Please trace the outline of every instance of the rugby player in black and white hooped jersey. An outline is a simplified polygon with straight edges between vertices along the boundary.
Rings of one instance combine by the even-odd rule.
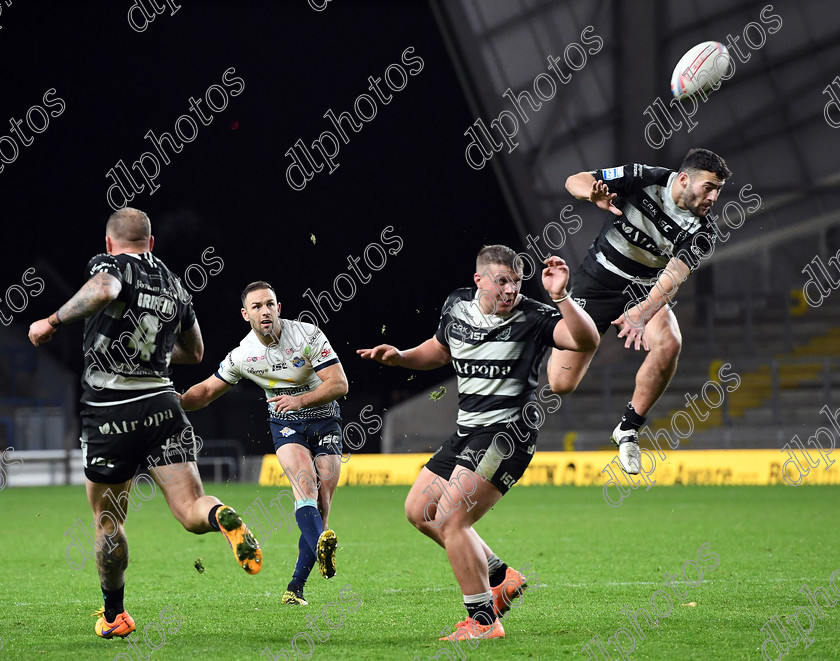
[[[187,390],[181,397],[181,405],[187,411],[202,408],[229,390],[243,378],[253,381],[266,392],[270,427],[278,459],[291,484],[295,500],[295,516],[300,530],[299,553],[293,576],[281,600],[284,604],[307,605],[303,592],[306,581],[317,560],[322,576],[329,578],[335,575],[337,538],[328,525],[331,502],[339,478],[342,449],[342,432],[338,399],[348,392],[348,383],[342,366],[323,332],[314,325],[279,317],[281,306],[271,285],[261,280],[247,285],[241,296],[243,318],[253,329],[226,357],[212,376]]]
[[[402,351],[388,344],[357,351],[363,357],[386,365],[426,370],[452,363],[458,379],[459,407],[456,433],[443,443],[423,469],[409,492],[405,505],[406,516],[415,527],[443,547],[463,594],[468,619],[457,624],[454,632],[440,640],[504,637],[505,633],[499,618],[526,586],[525,576],[503,563],[476,532],[472,525],[488,512],[522,475],[533,457],[540,420],[533,420],[540,361],[549,347],[588,353],[598,345],[599,337],[593,322],[566,293],[569,270],[561,258],[549,257],[542,273],[543,285],[556,305],[550,306],[521,295],[522,262],[513,250],[500,244],[482,247],[476,259],[475,287],[458,289],[447,298],[436,334],[416,347]]]
[[[637,434],[650,410],[666,389],[675,373],[681,347],[681,332],[670,305],[679,287],[704,258],[710,256],[720,230],[708,214],[731,172],[722,158],[713,152],[700,148],[688,151],[678,171],[634,163],[612,168],[578,173],[567,178],[566,188],[576,199],[587,200],[610,213],[586,258],[573,276],[571,294],[593,319],[602,335],[612,326],[617,326],[619,339],[626,337],[624,348],[646,349],[648,353],[637,372],[633,395],[611,437],[612,442],[618,446],[620,466],[629,474],[639,474],[641,458]],[[548,378],[554,392],[562,394],[574,390],[584,375],[595,352],[577,353],[555,350],[548,361]],[[641,301],[632,293],[632,285],[642,283],[649,292]]]
[[[132,487],[143,475],[134,472],[145,467],[159,485],[174,516],[188,531],[198,534],[221,530],[242,567],[252,575],[261,569],[260,547],[235,511],[213,496],[205,495],[195,460],[199,440],[180,406],[169,373],[169,363],[199,363],[203,356],[203,341],[190,298],[179,279],[152,252],[154,244],[149,217],[140,210],[126,207],[110,215],[106,228],[106,254],[95,255],[88,263],[89,278],[78,292],[49,317],[32,323],[28,336],[35,346],[48,342],[59,326],[84,319],[85,368],[82,379],[82,447],[87,496],[96,521],[96,561],[105,606],[95,624],[95,633],[102,638],[125,637],[137,628],[124,607],[125,574],[129,556],[124,526]]]

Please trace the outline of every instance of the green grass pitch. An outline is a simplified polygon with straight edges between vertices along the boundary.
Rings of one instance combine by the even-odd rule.
[[[315,570],[306,589],[309,607],[281,606],[280,600],[297,556],[297,535],[282,530],[263,541],[264,567],[259,576],[247,576],[236,564],[227,544],[218,534],[190,535],[171,517],[160,493],[129,516],[127,527],[131,558],[127,575],[126,606],[138,625],[130,639],[101,640],[94,635],[92,612],[102,604],[94,562],[74,571],[65,561],[66,531],[77,519],[90,520],[82,487],[7,489],[1,492],[2,530],[0,537],[0,661],[43,659],[386,659],[606,659],[594,642],[592,655],[582,649],[597,635],[613,659],[622,659],[615,646],[631,647],[627,634],[606,642],[624,627],[633,638],[632,659],[704,660],[761,659],[762,626],[774,615],[791,617],[799,606],[815,612],[799,587],[830,590],[829,577],[840,568],[840,491],[834,487],[797,487],[672,487],[633,492],[619,509],[607,507],[598,488],[516,487],[476,526],[482,536],[507,563],[538,577],[539,587],[526,592],[504,622],[507,638],[454,648],[436,638],[464,617],[461,596],[443,551],[412,528],[404,518],[403,503],[408,487],[341,487],[336,494],[331,523],[339,538],[338,575],[327,582]],[[840,659],[840,602],[815,616],[808,649],[791,624],[785,627],[798,646],[786,650],[785,659]],[[259,496],[267,503],[278,491],[253,485],[208,485],[206,490],[242,511]],[[651,597],[660,614],[656,628],[640,617],[637,631],[620,609],[651,609]],[[684,565],[687,582],[666,587],[665,572],[678,575]],[[766,658],[777,658],[778,651],[770,644]],[[804,630],[810,625],[806,613],[799,611]],[[199,558],[205,570],[200,574],[193,565]],[[840,571],[834,581],[840,593]]]

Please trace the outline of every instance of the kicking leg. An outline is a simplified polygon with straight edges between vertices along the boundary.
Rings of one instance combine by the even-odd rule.
[[[318,454],[315,459],[315,467],[319,483],[318,488],[318,506],[322,517],[324,530],[329,528],[328,522],[332,499],[340,477],[341,463],[339,455]]]
[[[322,516],[322,533],[317,541],[316,552],[320,573],[326,578],[330,578],[336,574],[336,562],[337,538],[334,532],[329,527],[328,522],[332,498],[338,483],[340,472],[340,456],[322,454],[315,457],[315,468],[319,478],[318,493],[319,510]]]

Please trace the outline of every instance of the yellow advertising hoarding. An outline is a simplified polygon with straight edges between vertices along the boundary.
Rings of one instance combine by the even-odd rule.
[[[787,472],[787,484],[840,484],[840,462],[832,461],[832,466],[826,467],[825,460],[815,453],[806,457],[798,450],[792,460],[790,451],[772,450],[681,450],[662,452],[643,450],[641,475],[633,477],[643,485],[761,485],[784,484],[783,471]],[[624,486],[628,477],[619,469],[616,452],[537,452],[519,483],[523,485],[553,485],[598,486],[610,479],[618,479]],[[431,454],[353,454],[344,456],[339,485],[411,485]],[[259,479],[260,486],[290,486],[274,454],[264,456]]]

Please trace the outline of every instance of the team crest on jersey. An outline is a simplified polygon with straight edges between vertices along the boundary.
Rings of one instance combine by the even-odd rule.
[[[306,363],[306,362],[304,358],[300,356],[295,356],[292,360],[292,364],[295,368],[299,368],[303,367]]]
[[[511,334],[512,328],[511,326],[507,326],[498,333],[495,339],[499,341],[505,341],[509,339]]]
[[[624,169],[622,165],[618,167],[603,170],[604,180],[610,180],[620,178],[624,176]]]

